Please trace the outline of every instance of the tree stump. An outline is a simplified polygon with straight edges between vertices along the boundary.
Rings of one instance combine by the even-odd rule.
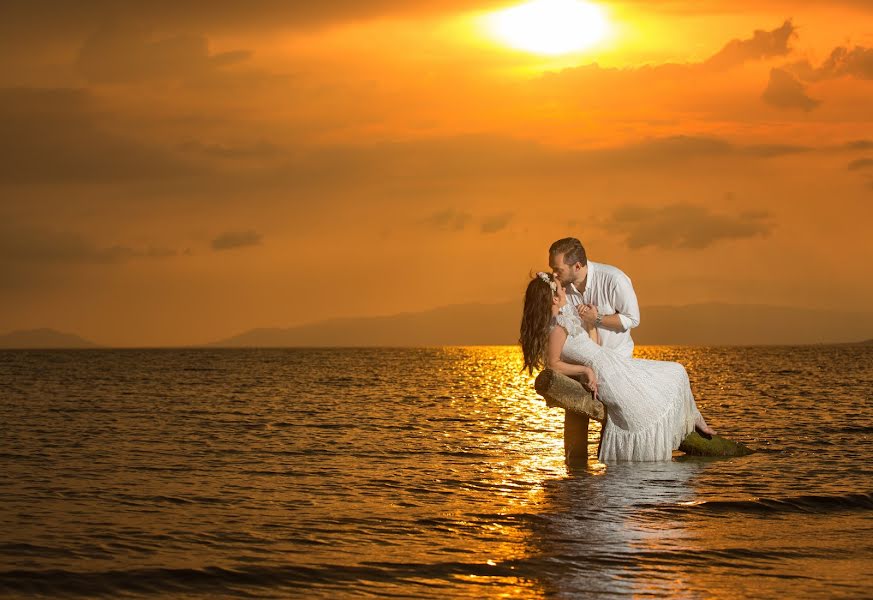
[[[598,400],[578,381],[550,369],[544,369],[537,377],[534,384],[537,392],[545,399],[547,406],[563,408],[565,412],[564,435],[565,457],[568,463],[587,462],[587,437],[589,420],[594,419],[603,423],[606,417],[606,407]],[[702,436],[695,431],[688,434],[678,449],[693,456],[733,457],[747,455],[755,452],[742,444],[714,435],[708,438]]]

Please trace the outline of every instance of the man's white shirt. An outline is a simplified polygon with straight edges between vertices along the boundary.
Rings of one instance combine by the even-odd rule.
[[[581,291],[572,284],[566,288],[567,304],[562,310],[575,312],[580,304],[594,304],[602,316],[617,314],[625,330],[618,332],[599,327],[598,332],[603,347],[608,347],[628,357],[632,357],[634,345],[630,331],[640,323],[640,313],[637,299],[630,279],[624,272],[613,266],[588,261],[588,271],[585,289]]]

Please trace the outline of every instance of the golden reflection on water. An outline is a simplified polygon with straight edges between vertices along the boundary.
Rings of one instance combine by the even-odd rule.
[[[548,409],[533,388],[534,377],[522,372],[518,347],[464,348],[98,353],[92,364],[54,365],[54,354],[7,356],[6,381],[19,381],[20,363],[39,386],[32,401],[0,403],[6,446],[4,500],[8,507],[6,568],[87,574],[95,582],[89,590],[130,590],[122,574],[152,569],[162,577],[154,589],[183,595],[179,570],[200,569],[197,581],[213,581],[229,594],[250,584],[261,594],[284,581],[321,599],[346,586],[354,595],[515,598],[615,596],[706,597],[827,597],[833,589],[847,590],[845,597],[868,596],[871,527],[869,505],[869,391],[873,375],[869,352],[845,348],[745,349],[641,347],[638,356],[682,361],[711,423],[766,451],[740,459],[601,465],[594,456],[600,428],[590,430],[588,463],[572,470],[564,463],[562,410]],[[93,384],[107,373],[119,374],[105,390]],[[218,572],[242,574],[224,583],[210,578]],[[41,556],[17,548],[57,549]]]
[[[470,376],[483,375],[495,400],[499,418],[516,422],[518,428],[505,428],[499,443],[506,446],[505,458],[488,464],[505,492],[503,514],[535,514],[530,523],[502,527],[514,543],[490,548],[490,561],[496,564],[520,557],[532,564],[541,566],[533,589],[529,580],[519,580],[518,595],[542,597],[622,594],[637,597],[701,598],[764,595],[777,589],[801,590],[807,584],[822,592],[825,580],[809,579],[810,571],[855,574],[859,568],[851,559],[815,558],[818,545],[830,549],[834,542],[815,534],[815,524],[793,518],[763,518],[738,511],[725,518],[715,518],[704,506],[715,497],[737,498],[729,473],[739,474],[741,487],[770,485],[760,480],[773,477],[767,455],[723,460],[696,460],[604,465],[595,458],[601,427],[593,421],[589,428],[589,461],[580,468],[565,465],[563,449],[563,410],[549,409],[533,389],[534,377],[521,372],[521,356],[517,347],[464,349],[476,358]],[[680,361],[688,371],[699,407],[716,429],[729,432],[762,418],[748,389],[751,385],[761,394],[785,394],[785,375],[753,379],[743,374],[743,367],[754,373],[735,349],[641,346],[634,353],[639,358]],[[789,376],[801,373],[794,365],[784,366],[776,348],[772,362]],[[798,539],[812,550],[791,554],[785,540]],[[848,515],[846,531],[857,530],[865,515]],[[817,419],[821,427],[837,427],[835,417],[826,414]],[[780,579],[763,582],[760,573],[770,573]],[[525,493],[519,493],[518,482],[530,484]],[[791,394],[805,393],[802,382]],[[750,535],[757,540],[755,548],[749,545]],[[766,360],[766,349],[755,351]]]
[[[508,449],[505,459],[492,462],[489,466],[498,482],[495,490],[504,495],[504,514],[529,513],[547,518],[541,526],[508,527],[497,523],[483,527],[506,530],[507,543],[490,546],[489,565],[518,559],[535,560],[568,553],[567,543],[596,544],[584,552],[635,555],[659,552],[667,539],[672,548],[676,543],[686,551],[694,552],[685,530],[674,521],[639,522],[628,509],[638,498],[639,490],[644,488],[653,503],[687,501],[694,494],[689,482],[694,468],[674,469],[671,462],[665,470],[649,465],[639,468],[624,466],[609,467],[598,461],[597,450],[601,433],[601,424],[592,420],[589,425],[587,465],[571,467],[564,460],[563,433],[564,410],[548,407],[534,389],[535,376],[522,371],[522,357],[518,347],[463,348],[470,358],[465,375],[488,382],[489,392],[498,403],[499,417],[519,423],[497,441]],[[517,588],[518,593],[527,597],[533,592],[542,597],[591,588],[591,574],[562,560],[542,573],[534,590],[526,583]],[[664,595],[682,597],[688,583],[682,577],[660,578],[653,585],[646,579],[634,583],[635,568],[630,565],[598,567],[596,576],[602,581],[626,580],[621,589],[634,595]],[[663,359],[670,349],[659,347],[642,347],[637,353],[639,357]],[[526,493],[519,494],[518,483],[529,484]],[[607,480],[607,474],[620,471],[620,476]],[[593,518],[591,514],[606,511],[605,517]],[[470,575],[470,580],[485,581],[481,576]],[[608,585],[600,592],[609,593]]]

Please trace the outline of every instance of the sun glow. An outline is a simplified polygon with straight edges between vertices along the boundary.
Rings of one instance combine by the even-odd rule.
[[[604,10],[595,4],[574,0],[534,0],[524,4],[499,11],[487,17],[486,25],[492,34],[510,46],[519,49],[539,54],[550,55],[558,55],[581,51],[603,40],[609,34],[610,26]]]

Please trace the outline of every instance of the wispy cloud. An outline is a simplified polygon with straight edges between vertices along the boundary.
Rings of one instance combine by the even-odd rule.
[[[0,260],[12,263],[68,263],[97,264],[118,263],[138,258],[149,259],[160,259],[173,257],[179,255],[178,250],[155,246],[137,247],[121,244],[106,245],[88,239],[78,233],[45,229],[15,229],[0,230]]]
[[[798,109],[810,111],[820,105],[820,101],[811,98],[807,95],[805,85],[799,81],[788,71],[777,68],[771,69],[768,85],[762,96],[763,100],[774,107],[788,109]]]
[[[855,160],[851,161],[848,165],[848,170],[855,171],[865,169],[873,168],[873,159],[869,158],[862,158]]]
[[[262,235],[252,230],[246,231],[230,231],[222,233],[211,241],[211,247],[216,251],[220,251],[231,250],[246,247],[260,245],[262,241]]]
[[[873,80],[873,48],[858,46],[851,49],[841,46],[833,49],[830,55],[817,67],[813,67],[810,62],[806,60],[797,62],[785,67],[801,79],[812,82],[833,79],[846,76],[850,76],[860,79]]]
[[[239,50],[210,55],[207,38],[199,35],[176,35],[149,40],[144,31],[112,22],[103,25],[88,38],[80,49],[76,64],[81,74],[91,82],[116,83],[166,79],[190,78],[208,73],[217,68],[247,59],[251,55],[247,51]]]
[[[479,230],[483,233],[489,234],[498,232],[506,228],[512,219],[513,214],[508,212],[487,217],[483,219]]]
[[[453,209],[446,209],[431,214],[421,220],[422,224],[429,228],[442,231],[462,231],[472,219],[471,214]]]
[[[663,249],[703,249],[719,241],[751,238],[768,235],[773,227],[766,212],[748,212],[735,215],[714,213],[705,207],[687,204],[674,204],[668,206],[652,208],[630,205],[619,208],[605,224],[605,228],[616,235],[625,237],[627,246],[632,249],[651,247]]]
[[[792,52],[787,43],[795,36],[795,28],[791,21],[787,19],[781,27],[769,31],[761,30],[755,30],[752,37],[747,39],[734,39],[727,44],[718,52],[702,63],[704,67],[713,69],[722,70],[741,65],[748,61],[765,59],[777,56],[784,56]]]

